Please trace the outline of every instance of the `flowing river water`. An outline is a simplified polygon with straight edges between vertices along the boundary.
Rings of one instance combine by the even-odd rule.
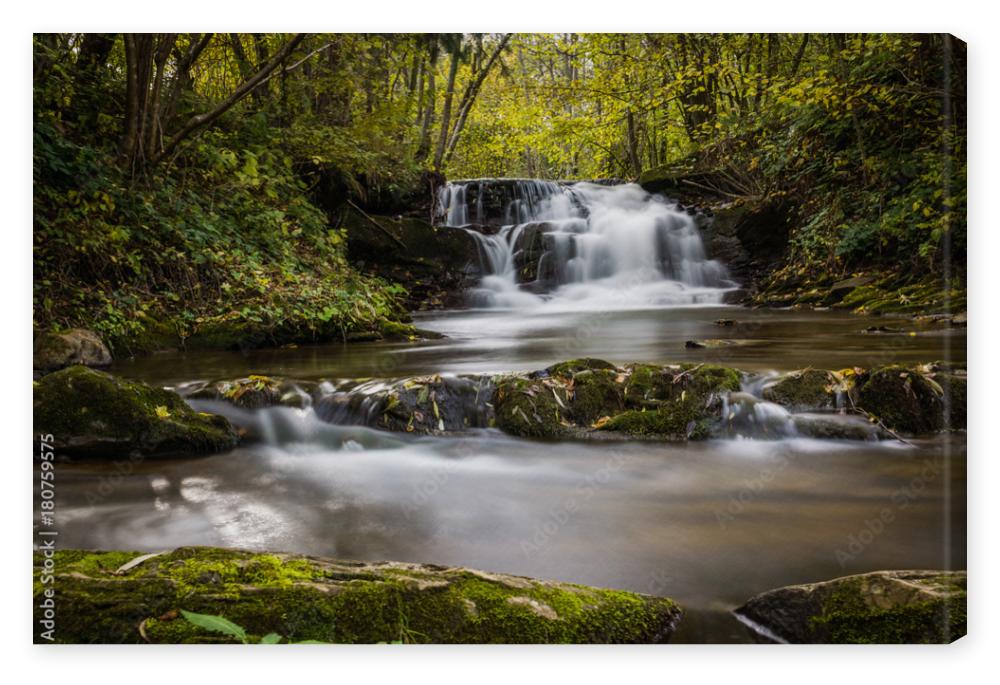
[[[941,435],[911,442],[738,438],[681,444],[542,442],[513,438],[489,428],[454,437],[401,435],[321,422],[311,409],[276,408],[228,414],[265,437],[226,454],[185,460],[59,465],[58,501],[61,546],[152,551],[197,543],[371,560],[388,559],[457,565],[664,595],[677,599],[687,611],[674,642],[741,642],[753,637],[729,612],[754,594],[771,588],[877,569],[966,568],[966,449],[964,433]],[[611,208],[568,203],[561,190],[548,188],[504,206],[517,222],[494,234],[504,241],[543,211],[554,217],[546,192],[563,202],[564,223],[547,231],[584,238],[557,237],[549,243],[558,266],[543,287],[524,289],[502,260],[515,260],[514,251],[500,256],[473,309],[417,314],[416,325],[447,337],[408,343],[351,343],[241,352],[166,353],[116,362],[111,372],[165,386],[258,374],[317,380],[539,369],[570,357],[591,356],[619,363],[710,361],[745,369],[749,377],[810,366],[827,369],[965,358],[965,331],[888,317],[873,319],[841,312],[756,310],[720,304],[730,283],[724,266],[706,260],[677,212],[636,195]],[[623,222],[635,231],[629,247],[617,249],[605,239]],[[686,340],[726,339],[720,347],[690,349]],[[452,223],[466,223],[480,205],[468,203]],[[865,333],[871,325],[902,330],[898,333]],[[625,207],[631,201],[647,227]]]

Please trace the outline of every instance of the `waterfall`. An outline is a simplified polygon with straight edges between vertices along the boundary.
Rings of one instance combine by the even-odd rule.
[[[542,305],[587,308],[595,306],[628,307],[703,304],[720,303],[725,291],[736,286],[722,263],[707,258],[695,219],[661,196],[648,193],[636,184],[606,185],[586,182],[560,183],[550,181],[507,179],[483,179],[450,183],[438,192],[438,216],[449,225],[463,227],[477,240],[484,278],[469,295],[472,306],[519,308]]]

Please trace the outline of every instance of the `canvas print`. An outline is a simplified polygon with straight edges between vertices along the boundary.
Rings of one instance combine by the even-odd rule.
[[[966,634],[966,45],[948,34],[800,33],[60,33],[33,35],[33,633],[35,643],[403,643],[951,643]]]

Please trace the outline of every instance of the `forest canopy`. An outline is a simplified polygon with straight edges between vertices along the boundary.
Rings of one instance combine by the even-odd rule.
[[[491,176],[634,180],[644,173],[697,173],[709,190],[738,202],[780,202],[794,208],[792,239],[785,261],[790,268],[840,271],[871,263],[932,274],[964,265],[966,148],[965,45],[950,36],[894,34],[38,34],[34,38],[35,325],[60,327],[88,321],[104,334],[131,340],[150,326],[143,315],[186,332],[228,316],[272,331],[280,325],[344,333],[399,315],[398,286],[358,273],[346,261],[342,228],[330,223],[329,206],[347,200],[378,210],[398,212],[437,179]]]

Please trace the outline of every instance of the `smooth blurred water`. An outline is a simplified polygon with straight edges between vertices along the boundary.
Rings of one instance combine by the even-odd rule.
[[[896,568],[965,568],[965,443],[962,434],[921,442],[910,448],[899,443],[834,442],[800,439],[775,441],[731,440],[684,444],[632,443],[542,443],[515,439],[490,430],[458,438],[414,437],[320,423],[307,411],[281,408],[258,412],[245,420],[270,422],[271,440],[207,458],[117,465],[60,464],[57,506],[62,547],[151,550],[196,544],[274,550],[368,560],[389,559],[464,566],[671,596],[688,610],[675,641],[747,641],[750,634],[727,613],[754,594],[780,585],[821,580],[856,572]],[[886,510],[892,521],[871,532]]]
[[[750,371],[785,371],[807,367],[834,369],[892,363],[921,363],[948,358],[964,363],[966,356],[966,329],[948,329],[932,324],[920,325],[907,318],[860,316],[844,312],[753,309],[733,306],[690,306],[636,309],[622,308],[601,311],[546,307],[528,311],[493,309],[428,312],[414,315],[417,326],[445,334],[447,338],[409,343],[366,343],[302,345],[295,348],[221,352],[171,352],[115,361],[111,371],[166,386],[196,379],[234,378],[256,373],[306,379],[404,376],[443,372],[464,373],[538,369],[569,358],[591,355],[617,363],[640,362],[672,363],[705,361],[730,365]],[[685,340],[726,339],[734,343],[713,349],[686,349]],[[870,325],[906,329],[902,334],[867,334],[862,331]],[[713,322],[721,318],[735,320],[734,326],[720,326]]]

